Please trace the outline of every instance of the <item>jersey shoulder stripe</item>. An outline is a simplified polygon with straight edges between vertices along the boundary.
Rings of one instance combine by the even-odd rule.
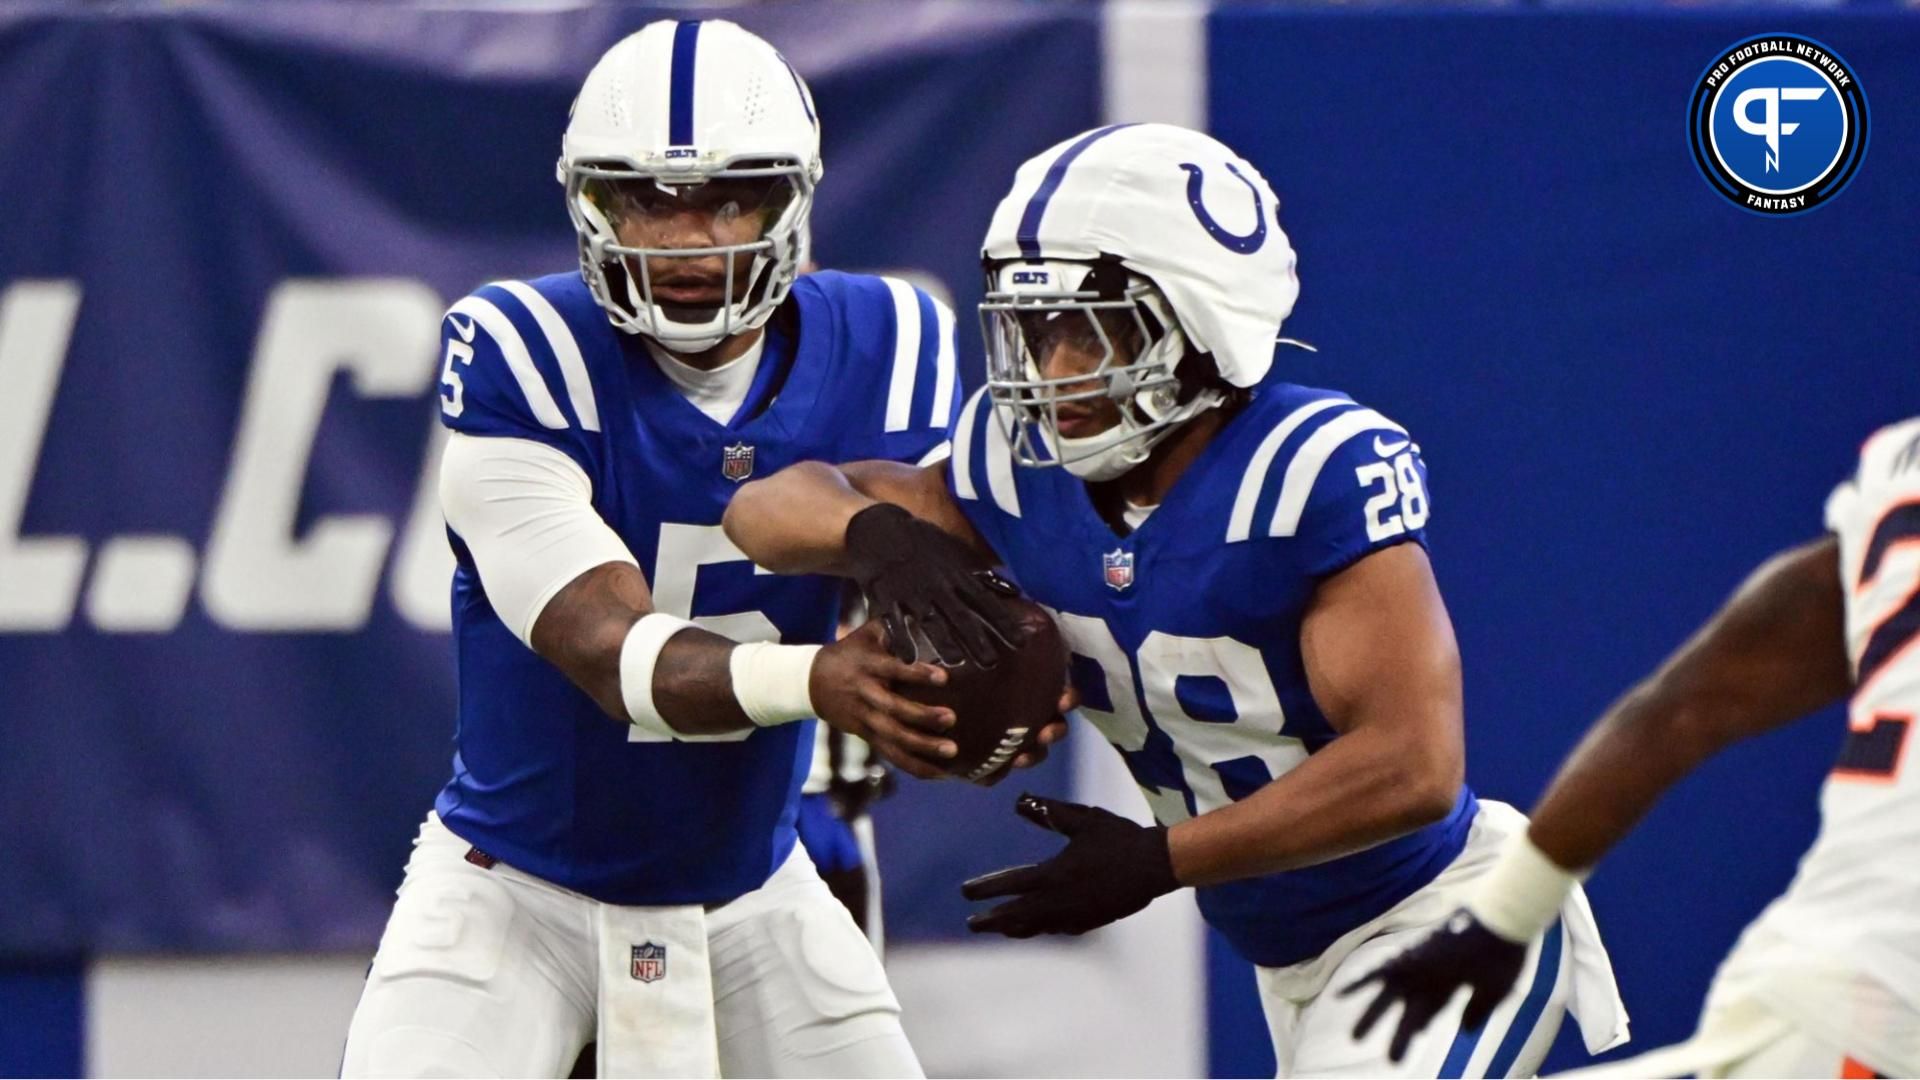
[[[536,366],[525,339],[509,317],[494,301],[477,293],[461,299],[449,309],[446,319],[461,338],[471,340],[473,327],[477,325],[497,346],[534,419],[548,430],[562,430],[571,426],[548,389]]]
[[[518,301],[534,319],[559,367],[573,411],[583,429],[598,432],[601,428],[596,399],[586,364],[572,329],[548,298],[531,285],[520,281],[503,281],[494,283]]]
[[[1376,430],[1389,430],[1405,436],[1405,428],[1371,409],[1360,408],[1340,413],[1314,431],[1291,459],[1285,472],[1278,501],[1268,529],[1268,536],[1290,537],[1296,534],[1310,495],[1326,461],[1341,445],[1362,432]]]
[[[944,431],[952,419],[956,377],[953,338],[954,318],[951,309],[930,294],[903,279],[882,277],[892,307],[892,352],[883,429],[888,435],[924,426]]]
[[[899,278],[881,278],[891,296],[893,312],[893,353],[885,417],[885,431],[890,433],[908,430],[922,341],[922,321],[918,294],[912,285]]]
[[[800,278],[794,289],[807,308],[832,313],[845,385],[858,388],[859,407],[841,418],[850,434],[880,436],[892,448],[880,456],[893,456],[901,446],[921,444],[920,435],[946,435],[958,402],[952,311],[927,292],[904,278],[820,270]]]
[[[935,356],[935,386],[930,419],[931,426],[944,430],[951,422],[953,408],[956,398],[956,368],[954,334],[954,314],[951,308],[937,298],[923,293],[924,298],[934,311],[936,327]]]
[[[1307,423],[1329,410],[1347,407],[1358,408],[1355,402],[1343,396],[1330,396],[1307,402],[1291,410],[1259,443],[1244,472],[1230,513],[1226,542],[1233,543],[1250,539],[1256,509],[1277,455],[1284,444]]]
[[[996,411],[990,404],[986,409],[985,430],[982,435],[985,446],[985,469],[991,497],[1002,511],[1015,518],[1022,516],[1010,444]]]
[[[960,499],[977,500],[982,482],[996,506],[1007,515],[1018,518],[1022,515],[1017,480],[1010,446],[986,390],[982,387],[969,400],[954,431],[952,472],[954,492]]]
[[[967,500],[978,500],[978,495],[973,473],[975,463],[973,450],[979,409],[986,392],[983,388],[972,395],[963,409],[951,440],[953,451],[951,470],[956,497]]]

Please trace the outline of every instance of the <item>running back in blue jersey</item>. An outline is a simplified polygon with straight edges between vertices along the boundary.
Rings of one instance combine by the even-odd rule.
[[[1429,504],[1420,452],[1400,426],[1342,395],[1270,381],[1211,441],[1141,528],[1121,538],[1095,510],[1085,484],[1061,468],[1019,468],[985,392],[970,399],[956,426],[949,486],[972,523],[1031,597],[1055,612],[1068,647],[1082,711],[1121,753],[1160,822],[1170,825],[1245,798],[1338,737],[1309,692],[1299,632],[1316,584],[1376,550],[1402,542],[1424,543]],[[1261,966],[1285,966],[1317,955],[1341,935],[1384,912],[1434,878],[1462,850],[1475,808],[1474,796],[1465,789],[1443,821],[1373,848],[1309,868],[1198,889],[1199,908],[1244,957]]]
[[[950,312],[903,281],[821,272],[801,278],[767,327],[767,347],[741,412],[724,426],[706,416],[674,387],[638,339],[614,330],[576,273],[488,285],[453,306],[443,324],[442,416],[449,428],[471,435],[536,440],[568,454],[593,482],[592,504],[630,549],[652,589],[655,607],[740,641],[830,642],[835,629],[840,581],[759,573],[721,533],[721,514],[740,482],[802,460],[921,459],[943,443],[956,403]],[[452,597],[460,699],[453,775],[435,805],[447,827],[486,853],[561,886],[611,903],[649,905],[722,902],[761,885],[793,848],[796,798],[811,757],[811,723],[756,729],[729,741],[643,742],[520,641],[495,615],[469,552],[450,531],[457,564]]]

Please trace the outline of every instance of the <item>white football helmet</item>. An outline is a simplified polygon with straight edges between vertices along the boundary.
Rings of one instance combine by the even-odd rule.
[[[728,337],[761,326],[787,294],[809,251],[808,219],[815,187],[822,174],[819,127],[809,89],[791,66],[769,43],[724,19],[653,22],[613,46],[590,71],[572,107],[557,170],[578,237],[582,276],[615,326],[681,352],[701,352]],[[651,213],[675,197],[692,197],[702,191],[718,193],[709,209],[721,214],[762,213],[766,221],[758,241],[692,248],[644,248],[622,244],[616,230],[623,213]],[[657,298],[647,261],[718,257],[725,262],[723,302],[716,308],[680,305]],[[736,280],[735,263],[741,254],[752,255],[743,289]]]
[[[1295,257],[1278,218],[1278,197],[1256,169],[1214,138],[1163,123],[1103,127],[1064,141],[1023,164],[992,219],[983,247],[988,292],[980,308],[988,353],[988,389],[1019,463],[1062,466],[1085,480],[1110,480],[1145,460],[1154,446],[1181,424],[1263,379],[1271,365],[1276,339],[1299,294]],[[1105,396],[1120,405],[1121,423],[1097,435],[1069,439],[1060,434],[1058,405]],[[1091,374],[1044,379],[1039,364],[1058,334],[1105,358]]]

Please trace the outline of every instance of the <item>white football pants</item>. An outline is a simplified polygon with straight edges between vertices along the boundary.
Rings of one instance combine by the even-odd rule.
[[[430,814],[418,835],[395,906],[350,1027],[342,1067],[344,1077],[565,1077],[580,1051],[600,1030],[603,970],[624,971],[633,942],[601,939],[600,928],[615,909],[499,863],[487,868],[465,861],[469,846]],[[901,1028],[898,1005],[873,950],[797,844],[793,854],[763,887],[705,913],[719,1069],[723,1076],[804,1077],[921,1077],[922,1070]],[[608,1078],[607,1042],[602,1039],[599,1076]],[[668,955],[665,970],[672,979],[681,956]],[[600,953],[610,949],[620,954],[612,965]]]
[[[1597,1052],[1626,1038],[1626,1016],[1583,892],[1577,889],[1562,908],[1562,919],[1531,945],[1513,990],[1478,1033],[1460,1030],[1467,997],[1463,991],[1413,1041],[1400,1064],[1391,1063],[1386,1052],[1401,1011],[1392,1008],[1362,1042],[1350,1034],[1375,993],[1375,986],[1342,998],[1338,993],[1402,951],[1421,942],[1457,908],[1463,886],[1487,872],[1508,835],[1526,826],[1526,817],[1505,804],[1483,799],[1465,849],[1435,880],[1374,921],[1352,931],[1319,957],[1285,968],[1256,968],[1256,978],[1273,1042],[1279,1077],[1534,1077],[1572,1003],[1591,1051]]]
[[[1753,996],[1731,992],[1716,981],[1695,1034],[1685,1042],[1613,1062],[1557,1075],[1575,1080],[1638,1080],[1645,1077],[1758,1078],[1863,1078],[1915,1075],[1898,1069],[1896,1063],[1884,1063],[1879,1071],[1865,1062],[1859,1052],[1809,1028],[1806,1015],[1797,1017]],[[1846,1008],[1845,995],[1836,995],[1832,1004]]]
[[[1883,1075],[1847,1053],[1843,1046],[1829,1042],[1755,1002],[1747,1001],[1708,1015],[1697,1038],[1709,1044],[1721,1031],[1746,1035],[1750,1048],[1729,1044],[1730,1051],[1722,1061],[1703,1065],[1696,1074],[1702,1077],[1747,1078],[1808,1078],[1873,1077]]]

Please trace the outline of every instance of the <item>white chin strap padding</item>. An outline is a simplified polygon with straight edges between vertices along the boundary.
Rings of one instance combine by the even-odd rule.
[[[1120,422],[1104,432],[1080,438],[1056,437],[1062,465],[1069,473],[1084,481],[1099,482],[1115,479],[1145,460],[1150,453],[1150,446],[1130,416],[1123,413]]]
[[[649,321],[650,329],[646,334],[661,345],[678,352],[689,353],[703,352],[716,346],[724,340],[724,334],[704,324],[680,324],[667,315],[664,309],[656,305],[652,309],[652,317]],[[645,310],[645,305],[637,305],[641,310]]]
[[[1147,460],[1156,445],[1195,416],[1222,403],[1225,397],[1217,390],[1207,390],[1171,410],[1148,428],[1138,424],[1130,412],[1123,409],[1121,421],[1108,430],[1095,435],[1072,439],[1056,435],[1062,466],[1074,476],[1090,483],[1115,479]]]

